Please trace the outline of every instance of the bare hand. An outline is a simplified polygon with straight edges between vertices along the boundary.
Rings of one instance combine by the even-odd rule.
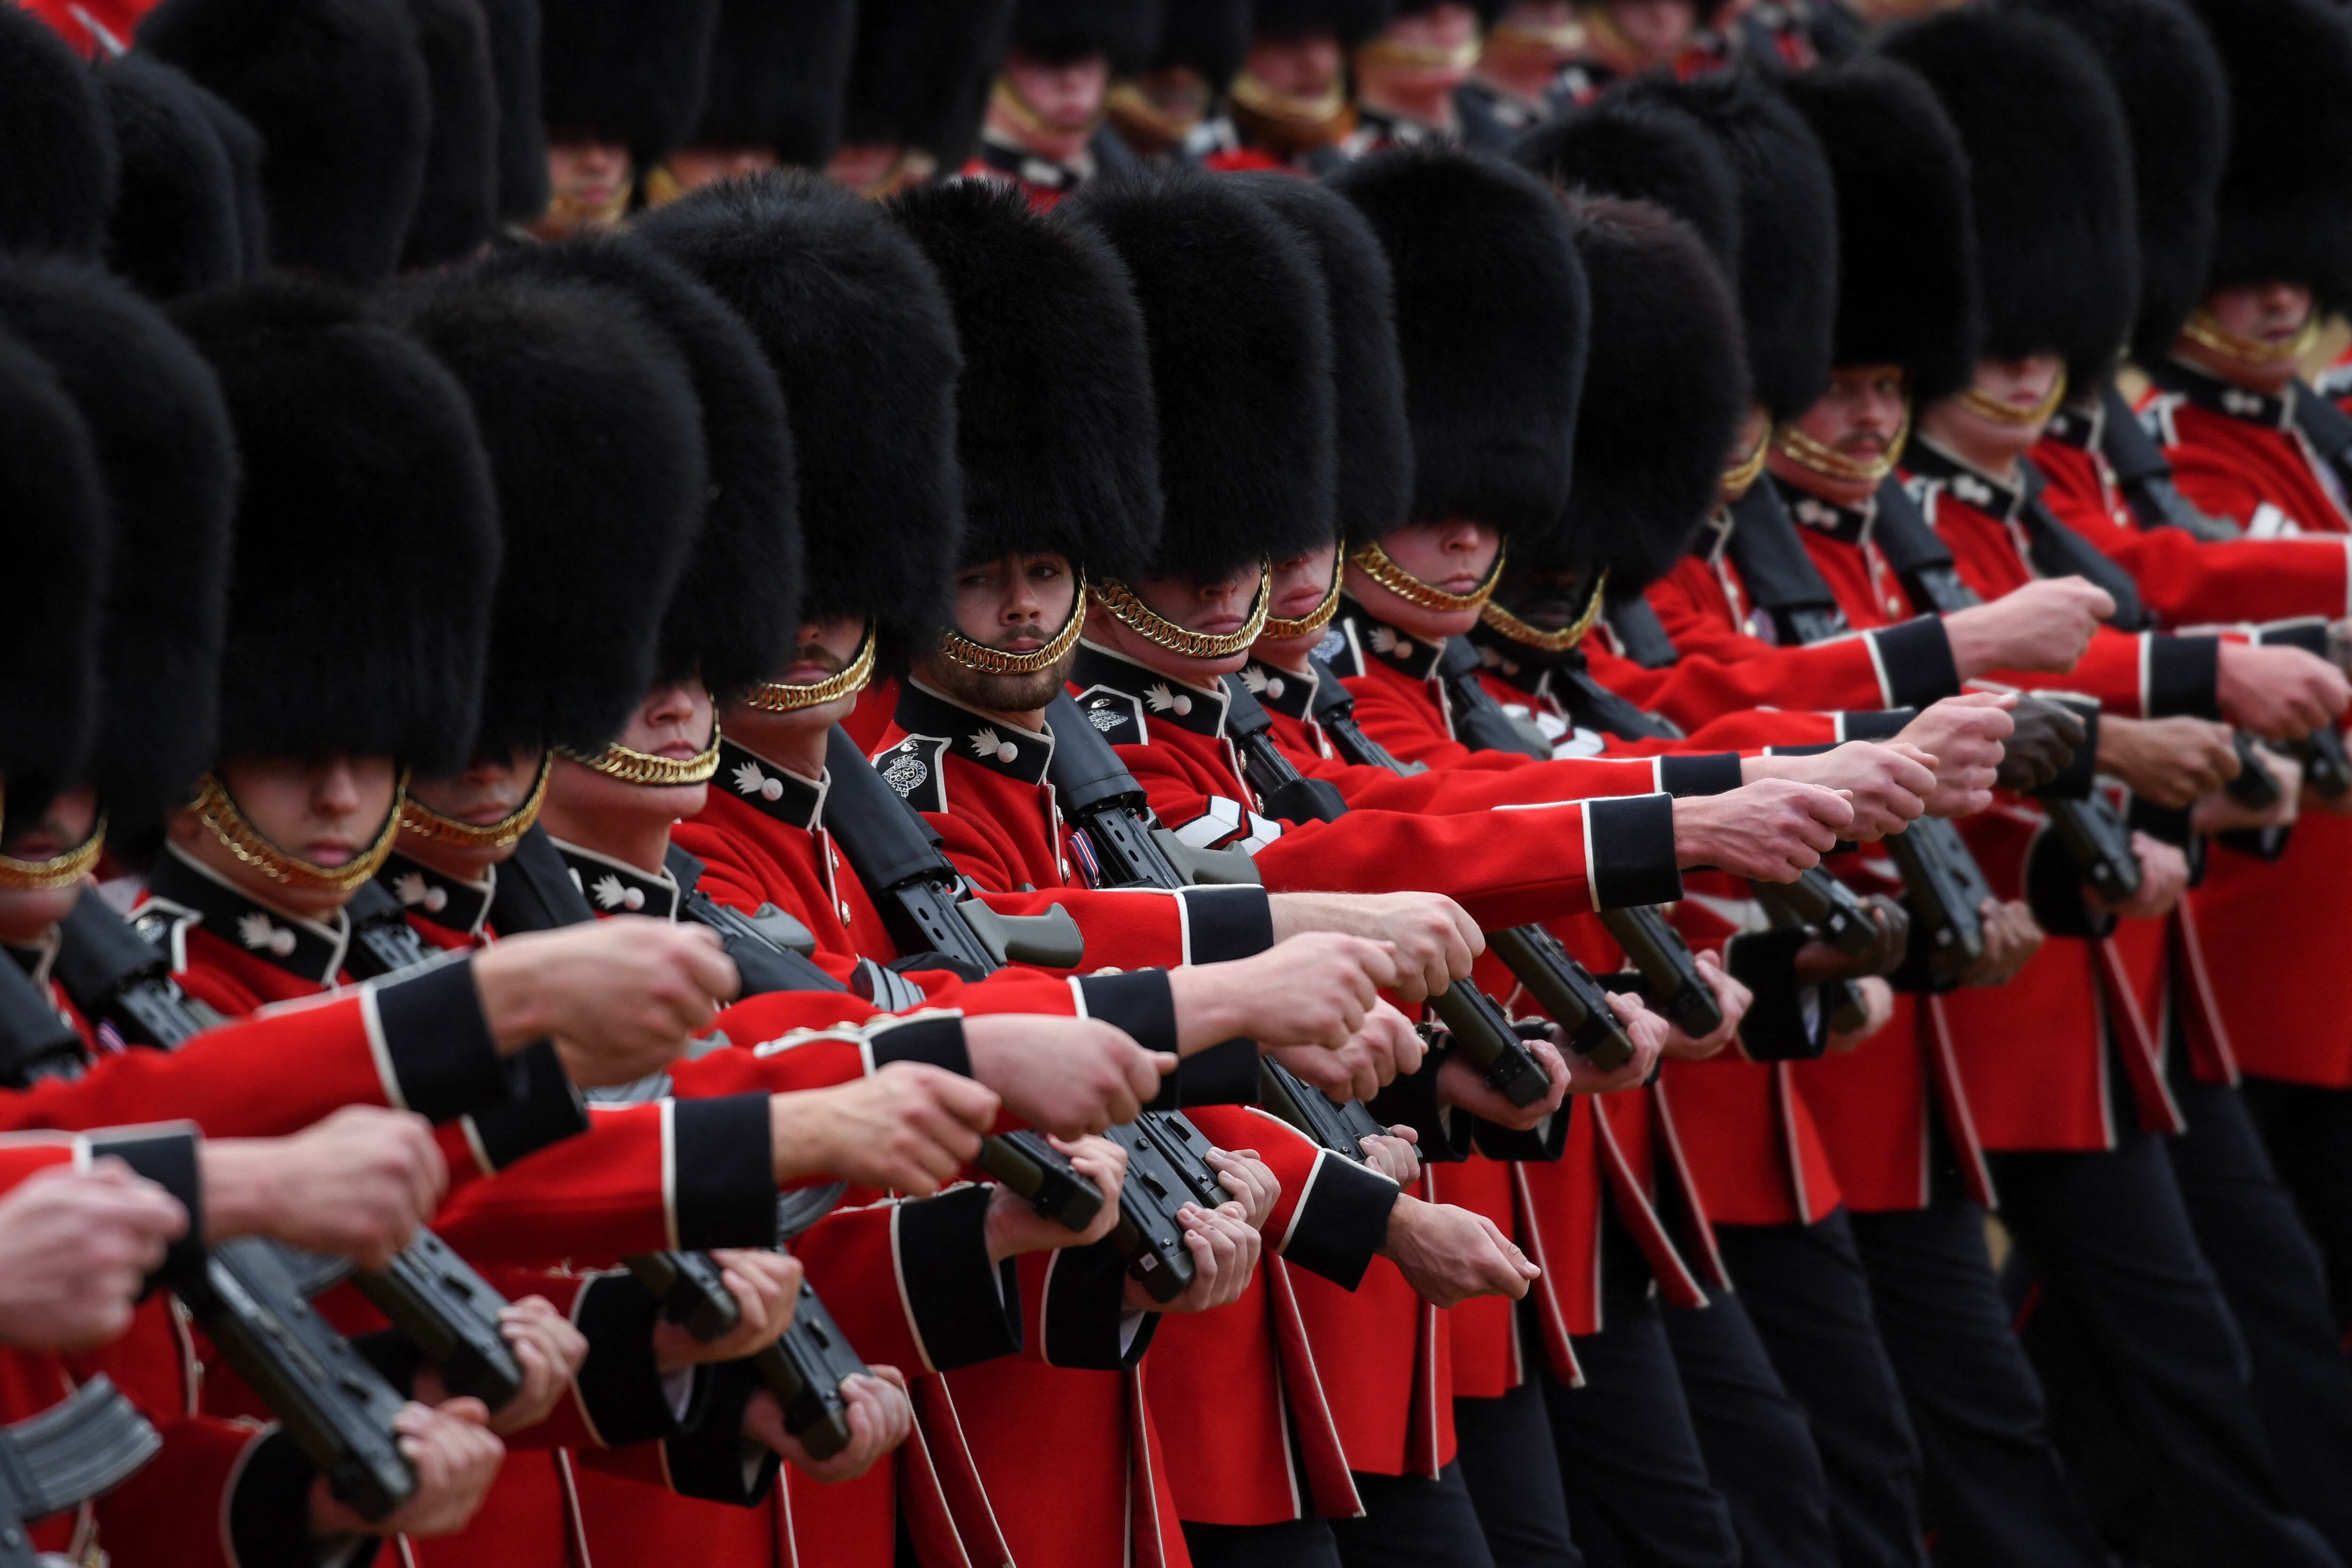
[[[1164,1052],[1148,1052],[1121,1029],[1098,1020],[1030,1015],[968,1016],[962,1027],[974,1079],[997,1093],[1010,1113],[1030,1126],[1063,1138],[1076,1138],[1135,1120],[1144,1104],[1160,1094],[1163,1074],[1175,1069],[1176,1058]]]
[[[740,1432],[746,1439],[761,1443],[813,1479],[829,1484],[856,1479],[906,1440],[912,1428],[913,1414],[902,1374],[895,1367],[878,1366],[844,1380],[845,1418],[851,1430],[851,1440],[841,1451],[824,1460],[812,1459],[800,1439],[784,1429],[781,1408],[767,1389],[756,1390],[747,1404]]]
[[[425,1120],[413,1113],[351,1105],[290,1138],[209,1141],[200,1148],[208,1241],[251,1234],[265,1235],[299,1248],[349,1257],[363,1268],[383,1269],[435,1211],[448,1183],[446,1165]]]
[[[589,1352],[586,1336],[543,1297],[532,1296],[514,1300],[500,1313],[500,1330],[523,1372],[523,1387],[503,1405],[489,1414],[489,1429],[502,1436],[519,1432],[544,1421],[571,1387]],[[413,1383],[414,1396],[423,1404],[438,1405],[448,1397],[438,1368],[428,1363],[418,1369]]]
[[[1907,952],[1910,921],[1907,909],[1885,895],[1872,894],[1861,900],[1874,922],[1876,935],[1869,948],[1855,955],[1823,941],[1809,942],[1799,949],[1792,962],[1799,983],[1808,984],[1890,973],[1901,965]]]
[[[1486,947],[1483,932],[1465,910],[1451,898],[1433,893],[1346,894],[1283,892],[1268,895],[1276,942],[1312,930],[1387,942],[1394,948],[1400,976],[1393,989],[1407,1002],[1418,1002],[1470,975],[1473,961]]]
[[[1309,1046],[1337,1050],[1360,1028],[1381,991],[1400,982],[1399,964],[1391,944],[1352,936],[1318,932],[1294,937],[1248,959],[1209,964],[1182,966],[1170,972],[1180,1032],[1188,1051],[1239,1036],[1252,1037],[1271,1047]]]
[[[2217,693],[2222,710],[2232,723],[2271,742],[2291,741],[2334,722],[2352,702],[2352,684],[2337,667],[2301,648],[2285,646],[2261,646],[2224,641],[2221,647]]]
[[[2229,726],[2185,717],[2143,721],[2104,715],[2099,725],[2097,771],[2120,780],[2136,794],[2158,805],[2178,810],[2236,777],[2241,768]]]
[[[617,916],[587,925],[508,937],[470,957],[486,1021],[501,1051],[510,1053],[537,1038],[552,1037],[572,1079],[583,1087],[631,1083],[667,1066],[740,990],[740,977],[712,931],[643,916]]]
[[[2291,825],[2296,818],[2304,800],[2301,795],[2303,766],[2295,758],[2257,744],[2255,749],[2278,784],[2277,796],[2269,805],[2258,808],[2243,805],[2226,788],[2200,798],[2191,811],[2190,825],[2197,833],[2210,835],[2237,830],[2258,830]]]
[[[1701,979],[1715,998],[1723,1021],[1715,1031],[1696,1039],[1670,1023],[1662,1053],[1671,1059],[1703,1060],[1717,1055],[1736,1038],[1738,1026],[1754,1001],[1753,992],[1724,969],[1717,955],[1710,952],[1695,954],[1695,965]]]
[[[0,1198],[0,1339],[19,1348],[70,1352],[94,1349],[127,1331],[145,1278],[162,1265],[168,1244],[185,1234],[189,1216],[164,1188],[137,1176],[119,1158],[106,1157],[84,1173],[61,1165],[36,1173]]]
[[[977,1154],[982,1138],[992,1126],[1002,1103],[986,1086],[928,1064],[899,1061],[861,1079],[821,1089],[774,1095],[770,1099],[772,1144],[779,1184],[809,1175],[827,1174],[856,1184],[927,1196],[949,1183]]]
[[[779,1339],[791,1325],[804,1277],[803,1266],[789,1254],[761,1249],[719,1249],[709,1255],[721,1269],[722,1280],[740,1309],[738,1321],[728,1332],[707,1343],[698,1341],[681,1325],[657,1319],[653,1332],[656,1364],[665,1374],[687,1366],[736,1361],[754,1355]]]
[[[1517,1131],[1532,1131],[1548,1116],[1558,1111],[1570,1093],[1580,1091],[1575,1083],[1575,1070],[1551,1038],[1522,1039],[1522,1045],[1544,1067],[1550,1082],[1546,1097],[1523,1108],[1487,1084],[1479,1069],[1455,1052],[1440,1066],[1437,1093],[1440,1104],[1456,1107],[1495,1125]],[[1588,1076],[1598,1076],[1588,1062],[1583,1068]]]
[[[1523,1298],[1540,1271],[1486,1216],[1455,1205],[1426,1203],[1407,1194],[1399,1195],[1381,1252],[1394,1262],[1418,1294],[1442,1309],[1480,1296],[1503,1295],[1514,1300]]]
[[[2098,622],[2111,618],[2116,609],[2112,595],[2080,576],[2032,581],[1997,600],[1943,616],[1958,671],[1964,681],[1994,670],[2061,673],[2071,670],[2087,650]]]
[[[1960,974],[1961,984],[1972,986],[1996,986],[2014,978],[2042,943],[2045,935],[2022,901],[1987,900],[1979,909],[1985,939],[1982,956]]]
[[[383,1521],[370,1522],[333,1496],[324,1477],[314,1479],[310,1497],[310,1514],[313,1537],[342,1535],[435,1537],[457,1533],[470,1522],[499,1471],[506,1449],[488,1426],[488,1412],[478,1400],[458,1397],[434,1407],[412,1401],[393,1419],[399,1447],[416,1473],[416,1490],[408,1501]]]
[[[1630,994],[1605,993],[1633,1049],[1628,1060],[1616,1068],[1604,1071],[1574,1051],[1566,1054],[1570,1072],[1570,1094],[1603,1093],[1642,1086],[1654,1074],[1673,1027],[1663,1016],[1649,1009],[1640,997]]]
[[[1792,780],[1846,794],[1855,817],[1843,836],[1856,841],[1873,841],[1902,829],[1926,813],[1929,797],[1937,792],[1938,758],[1900,739],[1893,742],[1849,742],[1824,752],[1747,758],[1742,761],[1743,780],[1749,783],[1767,778]]]
[[[1128,1153],[1123,1145],[1096,1135],[1066,1142],[1049,1135],[1049,1141],[1068,1158],[1078,1172],[1091,1179],[1103,1194],[1102,1209],[1083,1231],[1072,1231],[1036,1211],[1030,1202],[1003,1185],[993,1189],[984,1224],[988,1254],[992,1263],[1028,1253],[1090,1245],[1104,1238],[1117,1226]]]
[[[2073,762],[2075,752],[2086,741],[2084,719],[2063,703],[2034,696],[2019,700],[2013,715],[2017,728],[2006,744],[1998,769],[1998,782],[2002,788],[2023,793],[2044,787]]]
[[[2140,868],[2140,887],[2132,899],[2110,905],[2085,889],[2085,899],[2093,904],[2123,918],[2158,918],[2169,912],[2188,886],[2187,858],[2180,848],[2136,831],[2132,836],[2132,846]]]
[[[1942,817],[1966,816],[1990,806],[1990,792],[2015,731],[2013,713],[2019,700],[2016,693],[1969,692],[1937,701],[1924,709],[1895,737],[1936,758],[1936,785],[1927,801],[1927,815]]]
[[[1769,778],[1717,795],[1683,797],[1673,802],[1677,863],[1685,868],[1706,864],[1751,879],[1786,883],[1816,866],[1855,821],[1854,808],[1843,796],[1815,785]]]
[[[1195,1268],[1194,1281],[1173,1300],[1164,1303],[1153,1301],[1139,1281],[1128,1280],[1125,1299],[1129,1310],[1165,1312],[1202,1312],[1225,1306],[1239,1299],[1256,1267],[1263,1245],[1259,1231],[1249,1224],[1240,1203],[1234,1201],[1206,1211],[1188,1203],[1176,1215]]]
[[[1874,974],[1849,982],[1864,1010],[1864,1021],[1860,1027],[1848,1031],[1832,1030],[1828,1037],[1827,1050],[1833,1055],[1849,1053],[1885,1026],[1892,1020],[1894,994],[1891,984],[1885,979]]]
[[[1389,1177],[1402,1187],[1409,1189],[1419,1181],[1422,1166],[1417,1152],[1418,1132],[1408,1124],[1392,1125],[1386,1136],[1365,1136],[1359,1141],[1368,1167]]]
[[[1281,1194],[1281,1181],[1254,1149],[1228,1150],[1211,1148],[1204,1158],[1218,1173],[1220,1184],[1234,1195],[1232,1201],[1239,1206],[1242,1219],[1254,1229],[1262,1230]]]

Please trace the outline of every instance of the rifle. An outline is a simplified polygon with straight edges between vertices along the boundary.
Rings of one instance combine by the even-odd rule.
[[[1868,909],[1850,888],[1817,867],[1804,871],[1794,884],[1751,883],[1760,904],[1776,927],[1810,927],[1822,940],[1851,957],[1867,952],[1877,939],[1877,925]]]
[[[36,1568],[57,1560],[34,1552],[26,1527],[35,1521],[84,1503],[121,1485],[162,1449],[162,1436],[102,1373],[83,1384],[65,1401],[0,1430],[0,1568]]]
[[[2111,904],[2126,901],[2138,892],[2142,876],[2126,824],[2104,796],[2095,794],[2086,798],[2042,797],[2041,801],[2052,826],[2076,863],[2084,879],[2103,900]]]
[[[381,1271],[358,1268],[339,1258],[327,1260],[332,1267],[308,1273],[301,1281],[306,1295],[312,1297],[348,1279],[438,1371],[449,1393],[479,1398],[496,1412],[522,1391],[525,1374],[499,1327],[507,1300],[438,1237],[422,1229]],[[289,1253],[290,1258],[310,1261],[310,1254]]]
[[[1247,853],[1238,848],[1205,849],[1190,847],[1156,821],[1142,787],[1065,690],[1045,710],[1047,725],[1055,740],[1049,773],[1062,812],[1083,833],[1099,886],[1174,889],[1189,886],[1252,885],[1261,880]]]
[[[2211,518],[2196,508],[2175,487],[2170,464],[2110,379],[2099,393],[2103,415],[2099,445],[2132,511],[2142,528],[2176,527],[2204,542],[2241,538],[2240,530],[2230,520]]]
[[[1120,1197],[1120,1218],[1109,1239],[1128,1263],[1128,1271],[1157,1302],[1166,1303],[1181,1295],[1196,1278],[1196,1268],[1175,1215],[1187,1202],[1211,1209],[1231,1198],[1201,1155],[1208,1146],[1186,1122],[1184,1137],[1166,1133],[1160,1123],[1181,1121],[1172,1116],[1112,1127],[1106,1135],[1128,1152],[1128,1165]]]
[[[225,1021],[214,1009],[187,996],[173,978],[169,957],[97,897],[86,895],[78,900],[60,925],[60,941],[51,971],[75,1005],[94,1025],[112,1031],[125,1045],[174,1051],[191,1037]]]
[[[1993,897],[1974,858],[1949,821],[1924,817],[1885,841],[1890,856],[1904,879],[1912,908],[1914,938],[1924,932],[1928,942],[1927,962],[1929,974],[1943,989],[1957,985],[1959,973],[1982,957],[1984,938],[1980,906]]]
[[[0,1083],[20,1090],[43,1079],[71,1079],[80,1077],[88,1058],[81,1035],[58,1013],[41,988],[13,962],[0,961]]]
[[[2347,757],[2343,733],[2331,726],[2325,726],[2299,741],[2290,743],[2290,749],[2304,767],[2304,786],[2325,799],[2341,799],[2352,787],[2352,758]]]
[[[2241,731],[2233,732],[2232,742],[2242,771],[2224,786],[2234,800],[2252,810],[2264,810],[2275,805],[2281,797],[2281,787],[2276,776],[2261,755],[2251,736]]]
[[[1664,1016],[1694,1040],[1720,1030],[1725,1021],[1717,1001],[1698,973],[1694,953],[1654,905],[1601,911],[1603,921],[1645,981]]]

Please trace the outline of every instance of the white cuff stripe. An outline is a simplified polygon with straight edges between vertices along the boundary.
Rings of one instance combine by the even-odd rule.
[[[407,1110],[409,1107],[400,1085],[382,1022],[377,994],[372,986],[359,991],[362,1020],[371,1053],[378,1072],[387,1106],[396,1110]]]

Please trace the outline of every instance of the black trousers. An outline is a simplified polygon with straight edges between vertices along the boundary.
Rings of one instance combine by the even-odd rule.
[[[1945,1568],[2103,1568],[2106,1555],[2089,1517],[2071,1490],[2049,1434],[2042,1386],[2015,1336],[1986,1242],[1983,1208],[1961,1196],[1953,1173],[1932,1206],[1916,1212],[1852,1215],[1853,1231],[1868,1275],[1881,1338],[1900,1384],[1924,1462],[1922,1504],[1936,1563]]]
[[[1917,1443],[1878,1330],[1870,1287],[1848,1216],[1841,1208],[1813,1226],[1718,1226],[1717,1237],[1730,1275],[1787,1390],[1804,1407],[1827,1479],[1831,1520],[1842,1568],[1920,1568],[1927,1562],[1919,1497],[1921,1463]]]
[[[2200,1568],[2342,1568],[2341,1560],[2289,1503],[2250,1388],[2251,1363],[2245,1342],[2200,1247],[2163,1142],[2133,1129],[2122,1132],[2113,1152],[1997,1154],[1992,1161],[2006,1224],[2035,1283],[2022,1336],[2050,1397],[2053,1432],[2104,1531],[2157,1563],[2199,1564]]]
[[[1663,1307],[1664,1323],[1709,1478],[1728,1506],[1742,1563],[1748,1568],[1832,1568],[1838,1558],[1830,1518],[1827,1480],[1805,1411],[1783,1385],[1738,1292],[1709,1291],[1706,1309]]]
[[[2301,1219],[2324,1260],[2333,1322],[2338,1334],[2352,1340],[2352,1091],[2249,1078],[2242,1083],[2242,1099],[2265,1144],[2277,1176],[2294,1196]]]
[[[1198,1568],[1430,1568],[1438,1564],[1494,1568],[1457,1463],[1444,1468],[1436,1480],[1354,1473],[1353,1479],[1367,1511],[1363,1518],[1342,1520],[1307,1519],[1276,1525],[1241,1527],[1182,1523],[1187,1547]]]
[[[1602,1332],[1571,1341],[1585,1383],[1572,1389],[1539,1374],[1576,1542],[1592,1568],[1727,1568],[1741,1562],[1730,1510],[1710,1480],[1644,1258],[1613,1215],[1603,1218]]]
[[[1276,1525],[1239,1527],[1183,1522],[1181,1527],[1189,1552],[1196,1568],[1341,1568],[1341,1562],[1328,1522],[1318,1517]]]
[[[1460,1468],[1496,1568],[1584,1568],[1585,1559],[1572,1541],[1559,1462],[1540,1385],[1531,1381],[1498,1398],[1456,1398],[1453,1405]]]

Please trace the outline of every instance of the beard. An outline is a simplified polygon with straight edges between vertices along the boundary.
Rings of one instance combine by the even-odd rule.
[[[924,654],[918,669],[925,680],[941,692],[969,707],[997,713],[1027,713],[1041,710],[1063,691],[1076,654],[1075,647],[1050,668],[1024,675],[1005,675],[975,670],[938,653]]]

